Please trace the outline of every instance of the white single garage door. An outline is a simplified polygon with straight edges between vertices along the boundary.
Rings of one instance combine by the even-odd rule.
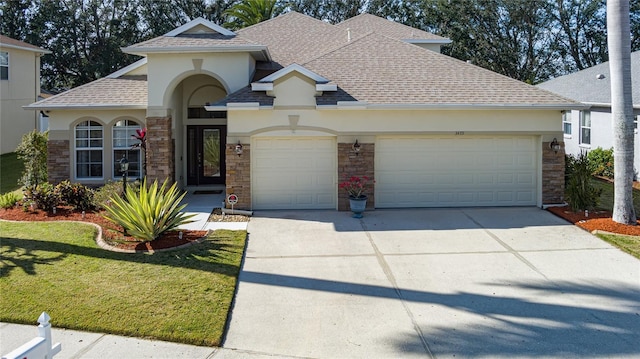
[[[519,206],[536,205],[538,149],[536,136],[512,136],[508,137],[463,135],[459,136],[399,137],[379,137],[376,142],[376,208],[422,207],[499,206]]]
[[[254,209],[336,209],[337,191],[336,182],[337,170],[336,141],[334,137],[254,137],[251,149],[252,202]]]

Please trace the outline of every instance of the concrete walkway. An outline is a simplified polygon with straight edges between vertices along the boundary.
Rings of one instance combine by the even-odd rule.
[[[402,358],[410,357],[577,358],[640,358],[640,261],[547,212],[534,208],[488,208],[483,209],[381,210],[366,213],[362,220],[350,218],[347,213],[333,211],[257,212],[249,224],[249,242],[225,348],[274,355],[319,358]]]
[[[187,207],[183,210],[188,214],[194,214],[194,222],[180,226],[179,229],[196,230],[214,230],[218,229],[239,230],[246,230],[248,222],[208,222],[208,219],[214,208],[220,208],[224,205],[225,199],[224,191],[220,194],[194,194],[193,192],[189,192],[185,197],[182,202],[187,204]]]

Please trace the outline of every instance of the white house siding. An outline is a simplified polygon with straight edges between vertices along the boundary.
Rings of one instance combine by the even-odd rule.
[[[575,110],[571,111],[572,134],[564,134],[565,148],[566,153],[576,156],[583,152],[587,152],[593,149],[600,147],[604,149],[609,149],[613,147],[614,143],[612,122],[610,109],[596,108],[590,108],[591,118],[591,144],[589,145],[580,143],[580,111]],[[640,138],[637,129],[634,134],[634,141],[635,145],[634,152],[634,167],[636,172],[640,172]],[[640,116],[640,111],[636,112],[635,116]]]

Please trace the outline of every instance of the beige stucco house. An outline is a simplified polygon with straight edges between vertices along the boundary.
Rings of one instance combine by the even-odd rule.
[[[37,100],[40,93],[40,56],[51,52],[35,46],[0,34],[0,153],[14,152],[23,135],[38,128],[40,116],[39,111],[25,111],[22,107],[30,104]]]
[[[369,190],[368,207],[540,206],[562,201],[564,166],[561,112],[583,106],[564,98],[439,53],[439,47],[450,40],[364,13],[336,26],[293,12],[235,32],[198,18],[162,36],[124,48],[124,52],[142,56],[142,60],[97,81],[32,104],[29,108],[49,111],[50,153],[49,178],[55,181],[67,179],[91,184],[119,178],[118,162],[123,155],[133,164],[131,176],[140,175],[141,153],[130,149],[134,129],[147,127],[147,177],[177,181],[183,189],[220,188],[239,197],[238,209],[347,209],[347,196],[338,189],[338,183],[351,175],[366,175],[376,180]],[[561,148],[549,146],[556,138]]]

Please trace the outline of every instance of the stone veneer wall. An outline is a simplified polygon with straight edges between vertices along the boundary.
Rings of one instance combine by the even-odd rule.
[[[71,164],[70,151],[70,144],[69,140],[49,140],[47,146],[47,158],[48,180],[51,183],[55,184],[70,179],[70,168]]]
[[[556,153],[549,147],[549,142],[542,142],[542,204],[553,204],[562,203],[564,200],[564,187],[565,165],[565,152],[564,143],[560,142],[561,149]]]
[[[374,169],[375,144],[371,143],[362,143],[358,154],[355,153],[352,148],[353,143],[338,143],[338,184],[346,181],[352,176],[366,176],[370,178],[370,182],[366,189],[366,193],[368,197],[367,204],[367,209],[373,209],[375,206],[375,184],[373,183],[375,174]],[[338,210],[343,211],[349,210],[349,206],[348,195],[344,189],[338,189]]]
[[[233,207],[236,209],[250,210],[252,205],[251,201],[250,152],[250,144],[242,144],[243,148],[243,154],[237,155],[235,151],[236,143],[226,145],[226,195],[235,194],[238,198],[238,203]],[[227,208],[231,207],[227,202]]]
[[[147,171],[146,176],[149,181],[157,180],[161,182],[168,178],[170,182],[174,182],[174,147],[172,138],[171,123],[171,117],[150,117],[146,119],[147,133],[147,148],[146,155]]]

